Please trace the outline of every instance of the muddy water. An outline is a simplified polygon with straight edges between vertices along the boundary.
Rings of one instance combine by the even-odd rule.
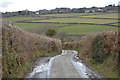
[[[52,57],[45,57],[43,58],[41,60],[41,58],[37,60],[36,61],[34,64],[31,68],[30,73],[27,74],[26,78],[46,78],[48,74],[49,66],[48,67],[49,63],[49,62]]]
[[[71,59],[70,59],[75,68],[78,72],[82,79],[83,78],[101,78],[101,76],[97,73],[96,73],[88,68],[83,62],[82,60],[81,60],[77,57],[75,56],[79,53],[76,51],[70,51],[74,53],[73,55],[72,53]]]

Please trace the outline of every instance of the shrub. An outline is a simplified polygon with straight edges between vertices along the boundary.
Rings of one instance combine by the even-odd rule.
[[[2,31],[2,36],[1,35],[0,37],[2,37],[2,52],[3,52],[2,57],[2,63],[5,63],[2,66],[2,78],[19,78],[26,77],[23,75],[25,75],[28,69],[34,60],[40,57],[47,56],[52,56],[56,55],[60,53],[62,48],[61,41],[58,39],[56,39],[48,37],[41,35],[39,35],[27,32],[19,28],[14,26],[14,25],[9,26],[9,24],[7,23],[5,24],[3,24]]]
[[[49,29],[46,31],[46,35],[50,37],[51,37],[57,33],[58,32],[54,29]]]
[[[92,53],[91,58],[92,56],[92,59],[96,62],[103,62],[105,58],[105,55],[102,50],[102,46],[101,48],[103,42],[103,38],[102,37],[98,35],[99,36],[96,36],[92,43],[91,47]]]

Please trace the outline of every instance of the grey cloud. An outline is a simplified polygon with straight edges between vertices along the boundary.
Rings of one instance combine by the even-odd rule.
[[[13,5],[13,2],[4,0],[4,1],[1,2],[0,6],[1,8],[5,8],[11,5],[12,3]]]

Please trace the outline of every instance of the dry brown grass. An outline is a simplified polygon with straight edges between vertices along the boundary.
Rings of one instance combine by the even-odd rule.
[[[5,22],[3,25],[3,34],[2,32],[3,39],[2,43],[3,49],[3,77],[22,77],[22,75],[15,76],[17,75],[15,74],[20,74],[16,72],[17,70],[19,73],[20,68],[21,70],[20,66],[24,64],[25,65],[26,65],[28,64],[24,61],[32,61],[36,58],[42,56],[48,56],[48,54],[51,55],[59,54],[61,51],[61,41],[57,39],[52,38],[45,36],[35,34],[27,32],[15,26],[8,24],[10,23]],[[15,72],[17,73],[14,73]]]
[[[64,42],[63,45],[63,49],[72,49],[70,50],[74,49],[72,50],[78,50],[79,48],[80,42],[78,41],[74,42]]]
[[[83,36],[79,42],[67,42],[63,44],[65,49],[71,49],[71,48],[79,51],[79,52],[78,56],[85,62],[88,64],[90,64],[92,67],[93,68],[97,71],[99,72],[100,70],[101,75],[102,73],[104,77],[116,77],[118,72],[117,73],[118,69],[120,71],[118,66],[120,66],[120,63],[118,62],[119,56],[118,57],[120,50],[120,35],[118,35],[118,31],[116,30],[114,31],[108,31],[94,34],[86,35],[88,36]],[[100,36],[102,39],[102,44],[100,46],[102,50],[103,55],[107,55],[107,57],[106,57],[104,62],[103,63],[95,64],[94,66],[93,60],[91,63],[92,57],[92,53],[93,55],[92,48],[92,44],[93,40],[98,36]],[[113,75],[108,75],[111,74]],[[104,72],[105,71],[107,72]]]
[[[91,50],[91,45],[94,38],[99,35],[103,38],[103,43],[101,47],[102,47],[104,53],[108,54],[112,54],[110,55],[115,54],[115,56],[118,50],[118,31],[108,31],[106,32],[94,34],[91,34],[82,38],[81,42],[80,40],[81,47],[80,45],[81,50],[80,50],[82,55],[83,52],[85,55],[90,55],[92,53]]]
[[[108,31],[100,33],[91,34],[86,36],[83,36],[80,41],[76,42],[65,42],[63,45],[65,46],[62,48],[69,49],[74,49],[79,51],[80,53],[78,54],[83,55],[83,59],[87,59],[91,54],[92,53],[91,48],[92,43],[95,37],[99,35],[100,36],[103,38],[103,42],[102,40],[103,43],[101,47],[102,47],[104,53],[108,54],[109,56],[109,54],[113,56],[117,56],[116,55],[118,51],[119,49],[120,51],[120,44],[117,43],[120,43],[120,40],[118,40],[120,36],[118,36],[118,31],[117,30],[115,31]]]

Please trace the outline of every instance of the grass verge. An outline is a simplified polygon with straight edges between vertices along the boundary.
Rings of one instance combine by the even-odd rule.
[[[88,59],[86,62],[86,64],[88,64],[91,69],[103,75],[102,76],[102,77],[107,78],[118,78],[118,73],[116,69],[116,67],[113,62],[113,58],[114,59],[112,56],[108,56],[110,57],[107,57],[105,61],[102,63],[95,63],[92,59]]]

